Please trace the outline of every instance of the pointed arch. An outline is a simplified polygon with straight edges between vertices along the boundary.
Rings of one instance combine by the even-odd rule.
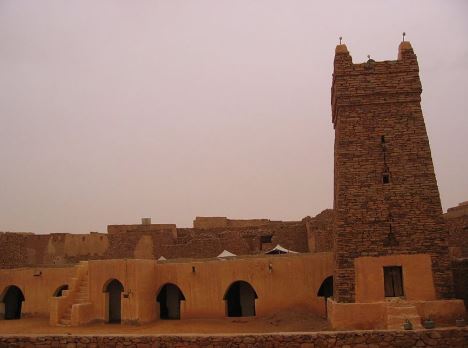
[[[327,276],[323,281],[319,289],[318,288],[317,296],[319,297],[323,297],[324,299],[324,308],[325,318],[329,317],[328,316],[328,311],[327,300],[329,297],[333,297],[333,276]]]
[[[166,283],[161,287],[159,291],[156,299],[159,303],[160,313],[160,319],[169,319],[176,320],[180,319],[180,302],[185,301],[185,297],[183,293],[180,288],[176,285],[172,283]]]
[[[63,291],[66,290],[70,289],[69,288],[68,284],[64,284],[60,286],[54,291],[53,296],[54,297],[61,297],[63,295]]]
[[[25,299],[24,295],[22,291],[18,286],[14,285],[8,285],[3,291],[1,297],[1,301],[4,306],[4,311],[3,315],[5,320],[12,320],[21,318],[21,312],[22,304]]]
[[[103,290],[106,294],[106,317],[108,323],[121,323],[121,297],[123,290],[124,292],[124,287],[120,281],[114,278],[109,280],[103,285]]]
[[[258,297],[256,292],[250,283],[240,280],[242,281],[236,281],[231,284],[226,291],[223,300],[226,301],[226,313],[228,317],[235,317],[254,316],[256,315],[255,306],[255,301]]]
[[[333,276],[328,276],[328,277],[324,279],[317,293],[317,296],[320,297],[326,297],[324,298],[332,297],[333,295]]]

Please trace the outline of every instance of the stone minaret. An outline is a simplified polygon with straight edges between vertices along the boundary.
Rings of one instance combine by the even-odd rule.
[[[333,80],[331,92],[332,120],[335,129],[334,164],[334,242],[335,254],[334,297],[337,302],[355,302],[355,273],[354,260],[362,256],[377,256],[407,254],[427,254],[431,256],[433,277],[437,298],[452,297],[452,282],[448,251],[447,236],[428,138],[421,107],[421,94],[422,90],[417,59],[409,42],[402,42],[399,47],[398,60],[378,62],[369,59],[366,63],[354,64],[346,46],[338,45],[335,53]]]

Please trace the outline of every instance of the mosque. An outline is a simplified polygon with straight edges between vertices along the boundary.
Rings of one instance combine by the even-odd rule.
[[[49,318],[50,325],[77,326],[97,321],[113,323],[145,323],[158,320],[198,318],[261,317],[298,308],[326,318],[333,329],[400,329],[407,319],[417,328],[427,318],[449,324],[465,314],[468,297],[468,203],[463,203],[443,213],[421,106],[422,89],[417,58],[410,43],[404,40],[399,46],[397,59],[379,62],[371,60],[355,65],[345,44],[336,46],[331,93],[331,119],[335,132],[334,159],[334,206],[313,217],[306,217],[300,221],[234,220],[223,217],[196,217],[192,228],[179,228],[172,224],[153,224],[147,217],[139,225],[109,225],[107,233],[37,235],[32,233],[0,232],[0,317],[7,320],[38,316]]]

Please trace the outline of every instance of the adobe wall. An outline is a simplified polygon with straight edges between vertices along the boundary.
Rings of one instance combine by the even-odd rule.
[[[355,279],[360,276],[355,274],[354,261],[357,257],[423,253],[430,253],[437,298],[449,298],[453,296],[452,279],[448,249],[448,234],[442,214],[441,204],[426,130],[420,103],[422,90],[417,59],[409,42],[404,42],[399,46],[399,60],[354,64],[345,44],[336,47],[332,91],[332,119],[335,130],[334,230],[336,259],[335,285],[335,296],[339,302],[354,302],[356,298]],[[389,184],[383,182],[383,173],[389,173]]]
[[[159,318],[158,305],[156,301],[157,294],[164,284],[173,283],[181,289],[185,298],[181,305],[181,318],[221,318],[226,316],[224,296],[230,285],[235,281],[242,280],[249,282],[254,288],[258,296],[256,303],[256,316],[266,316],[285,309],[305,309],[324,316],[325,311],[324,300],[317,293],[324,279],[333,273],[333,253],[319,253],[314,254],[262,256],[239,258],[227,260],[212,260],[177,262],[160,262],[149,260],[113,260],[89,262],[90,299],[94,306],[93,319],[105,320],[106,312],[106,297],[103,290],[109,279],[117,279],[123,284],[125,292],[129,293],[128,298],[122,298],[122,317],[125,322],[148,322]],[[272,272],[268,271],[271,263]]]
[[[214,348],[229,347],[235,348],[256,347],[290,347],[307,348],[320,347],[327,348],[336,347],[359,348],[378,348],[382,347],[391,348],[429,347],[434,348],[464,348],[468,343],[468,328],[453,328],[443,329],[408,331],[344,331],[340,332],[300,333],[251,334],[235,335],[181,335],[173,336],[165,335],[143,336],[121,335],[89,335],[83,336],[67,335],[45,336],[8,336],[0,337],[0,347],[63,347],[79,347],[126,346],[142,348],[162,347],[210,347]]]
[[[385,300],[384,281],[383,267],[386,266],[398,265],[402,266],[403,274],[403,289],[406,301],[420,300],[429,301],[436,299],[436,294],[431,266],[431,258],[429,254],[414,254],[412,255],[391,255],[376,257],[361,257],[354,259],[356,274],[355,297],[357,302],[377,302]]]
[[[328,300],[328,319],[333,329],[338,330],[378,330],[387,328],[388,312],[388,302],[386,301],[363,303],[339,303],[330,298]],[[465,317],[466,313],[462,300],[453,300],[415,301],[406,301],[404,305],[414,306],[421,319],[430,318],[435,322],[437,326],[453,326],[459,317]],[[402,325],[405,317],[401,317],[401,323]]]
[[[324,300],[316,295],[324,279],[333,274],[333,253],[316,253],[314,254],[256,256],[226,260],[196,260],[181,262],[160,262],[152,260],[96,260],[88,262],[89,286],[89,299],[92,305],[85,318],[80,318],[80,323],[96,320],[106,320],[106,286],[111,279],[118,279],[123,285],[126,296],[122,296],[122,319],[126,322],[147,322],[159,319],[158,303],[156,301],[157,294],[164,284],[169,283],[177,284],[186,298],[181,307],[181,318],[221,318],[226,316],[224,296],[230,285],[235,281],[242,280],[249,282],[254,288],[258,296],[256,303],[256,316],[265,316],[287,309],[300,309],[323,315],[325,311]],[[0,270],[0,292],[10,285],[17,285],[24,293],[23,313],[29,315],[48,316],[50,299],[58,287],[70,283],[72,278],[76,276],[76,267],[45,267],[36,269],[26,268]]]
[[[50,267],[48,268],[38,268],[0,269],[0,302],[3,297],[3,294],[8,286],[15,285],[21,289],[25,298],[22,308],[23,315],[28,316],[41,316],[48,317],[50,300],[56,290],[61,286],[68,283],[69,279],[74,275],[74,267]]]

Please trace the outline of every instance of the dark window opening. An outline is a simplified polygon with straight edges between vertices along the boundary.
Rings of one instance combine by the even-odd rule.
[[[14,285],[10,285],[6,290],[2,300],[4,304],[4,320],[13,320],[21,318],[21,313],[22,303],[25,299],[21,289]]]
[[[383,172],[382,177],[383,184],[386,184],[390,183],[390,174],[388,173],[384,173]]]
[[[390,266],[388,267],[384,267],[384,281],[385,297],[400,297],[404,296],[403,288],[402,267],[400,266]]]
[[[185,299],[185,298],[181,290],[176,285],[172,284],[165,284],[161,289],[157,297],[157,302],[159,302],[160,310],[160,319],[167,320],[176,320],[180,319],[180,302]]]
[[[260,237],[260,250],[263,250],[264,246],[263,244],[271,244],[272,242],[272,235],[263,235],[261,236]],[[268,249],[268,246],[267,247]]]
[[[383,134],[381,137],[381,143],[384,144],[385,142],[385,137]]]
[[[67,284],[63,285],[56,289],[53,295],[55,297],[61,297],[63,295],[63,291],[68,289],[69,288]]]
[[[108,292],[106,302],[108,310],[108,323],[121,323],[121,294],[124,290],[122,283],[116,279],[112,279],[105,288],[105,292]]]
[[[230,286],[223,299],[226,301],[226,306],[227,316],[232,317],[236,317],[255,316],[255,300],[258,298],[256,293],[252,286],[248,283],[244,281],[237,281]]]

